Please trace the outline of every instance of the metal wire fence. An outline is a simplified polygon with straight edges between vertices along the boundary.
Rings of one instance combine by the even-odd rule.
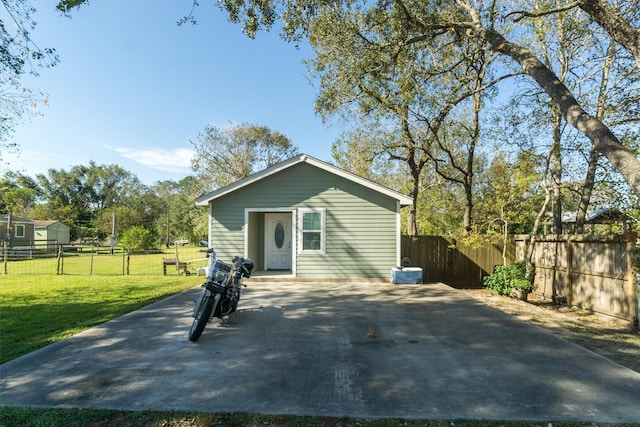
[[[124,248],[87,245],[59,245],[48,242],[19,246],[10,246],[4,242],[0,242],[0,274],[14,275],[25,274],[92,275],[178,275],[203,274],[203,269],[207,264],[205,248],[194,246],[176,246],[155,251],[143,252],[132,252]]]

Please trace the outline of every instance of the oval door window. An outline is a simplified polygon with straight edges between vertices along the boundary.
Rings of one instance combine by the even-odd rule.
[[[280,222],[276,225],[274,234],[275,242],[277,248],[280,249],[283,247],[285,239],[285,230],[284,225]]]

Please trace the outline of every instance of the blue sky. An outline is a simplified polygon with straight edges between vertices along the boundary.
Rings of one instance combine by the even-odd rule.
[[[62,16],[54,10],[53,2],[32,1],[38,12],[34,17],[38,24],[32,36],[40,47],[54,47],[61,61],[53,68],[40,70],[40,76],[23,78],[24,86],[47,93],[49,105],[37,108],[44,115],[31,118],[18,125],[10,141],[18,143],[22,151],[9,159],[9,168],[32,176],[52,168],[68,170],[73,166],[94,161],[98,164],[117,164],[136,175],[144,183],[150,185],[159,180],[179,180],[190,173],[191,143],[207,124],[223,128],[233,124],[246,123],[267,126],[286,135],[303,152],[325,161],[330,161],[330,146],[340,132],[339,127],[325,125],[314,112],[316,89],[312,84],[303,61],[311,56],[309,49],[297,50],[294,45],[282,40],[277,32],[261,33],[253,40],[242,34],[240,26],[229,23],[225,13],[216,8],[213,1],[203,1],[195,11],[198,25],[177,26],[176,21],[190,11],[192,0],[110,0],[91,2],[72,13],[71,19]]]

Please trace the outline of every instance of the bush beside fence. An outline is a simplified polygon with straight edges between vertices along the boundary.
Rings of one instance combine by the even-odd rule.
[[[536,268],[534,293],[581,308],[637,322],[640,305],[640,256],[636,246],[636,236],[615,236],[611,237],[565,235],[561,236],[537,236],[533,252],[533,262]],[[411,265],[423,268],[423,282],[442,282],[457,288],[479,288],[483,286],[483,278],[492,273],[494,266],[503,264],[502,253],[502,239],[491,240],[478,247],[465,246],[463,238],[436,236],[402,236],[402,256],[411,259]],[[506,250],[507,265],[525,259],[529,236],[510,236]]]

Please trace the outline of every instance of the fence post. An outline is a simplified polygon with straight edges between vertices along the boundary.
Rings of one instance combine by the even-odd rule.
[[[57,248],[57,263],[56,274],[59,275],[61,274],[61,263],[63,250],[63,246],[62,245],[58,245]]]
[[[90,272],[89,274],[91,277],[93,269],[94,253],[94,246],[91,246],[90,263]]]
[[[638,257],[636,251],[637,249],[636,244],[637,234],[629,231],[627,235],[626,250],[627,274],[627,280],[629,285],[628,294],[630,307],[629,314],[629,319],[632,324],[640,328],[639,309],[640,311],[640,302],[638,286],[640,286],[639,275],[640,277],[640,265],[638,265]]]
[[[8,269],[8,245],[6,241],[4,241],[3,244],[3,257],[4,273],[6,276]]]
[[[567,258],[566,262],[567,268],[567,304],[572,307],[573,303],[573,242],[571,236],[567,236],[566,245],[566,254]],[[555,275],[554,278],[555,281]]]

